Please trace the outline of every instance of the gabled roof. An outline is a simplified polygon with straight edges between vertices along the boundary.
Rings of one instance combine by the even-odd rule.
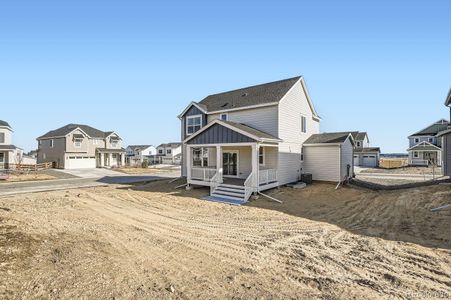
[[[446,130],[445,130],[438,133],[437,136],[438,137],[440,137],[444,135],[451,134],[451,128]]]
[[[314,134],[307,139],[304,143],[304,145],[325,144],[339,144],[344,143],[350,136],[353,144],[354,144],[354,140],[352,136],[352,132],[334,132],[332,133],[328,133]]]
[[[244,109],[250,107],[268,106],[278,104],[296,83],[300,82],[305,93],[306,97],[314,116],[319,119],[312,103],[304,82],[302,76],[297,76],[292,78],[277,81],[268,83],[251,86],[234,90],[211,95],[208,96],[199,102],[191,102],[188,106],[179,116],[180,119],[191,106],[195,106],[203,112],[207,114],[210,113],[240,109]]]
[[[127,148],[135,149],[144,150],[152,146],[153,145],[129,145]]]
[[[357,153],[361,153],[376,152],[380,152],[380,148],[378,147],[365,147],[367,148],[362,148],[354,149],[354,152]]]
[[[406,150],[409,151],[440,151],[441,149],[441,148],[428,142],[424,141]]]
[[[442,119],[421,130],[411,135],[410,137],[419,136],[434,136],[438,134],[440,132],[447,129],[449,124],[448,120]]]
[[[43,135],[37,138],[38,139],[50,138],[55,137],[61,137],[66,135],[70,133],[78,128],[80,129],[90,137],[93,138],[104,138],[113,133],[112,131],[108,132],[104,132],[95,128],[91,127],[87,125],[79,124],[69,124],[55,130],[50,131]]]
[[[355,131],[357,132],[351,132],[352,136],[353,136],[354,140],[359,141],[361,141],[365,139],[366,136],[367,138],[367,132],[359,132]]]
[[[451,106],[451,87],[450,89],[448,95],[445,101],[445,106]]]
[[[167,143],[161,144],[158,146],[156,147],[159,148],[163,147],[167,148],[165,147],[177,148],[181,146],[183,144],[179,142],[173,142],[171,143]]]
[[[217,119],[208,124],[208,125],[203,127],[195,133],[184,140],[185,143],[197,136],[201,134],[209,128],[216,124],[226,127],[237,132],[257,141],[262,142],[280,142],[280,139],[270,134],[264,132],[243,124],[229,121],[225,121]]]
[[[4,127],[8,127],[11,128],[11,127],[8,123],[8,122],[1,120],[0,121],[0,126]]]

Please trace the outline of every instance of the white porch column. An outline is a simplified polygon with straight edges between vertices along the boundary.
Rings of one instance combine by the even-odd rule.
[[[191,167],[192,161],[191,154],[192,156],[192,151],[191,147],[187,145],[186,156],[186,166],[187,180],[190,180],[191,178]]]
[[[121,166],[124,166],[125,164],[125,156],[123,152],[121,155],[120,153],[121,159]]]
[[[253,181],[252,186],[258,190],[259,183],[258,185],[259,179],[259,165],[258,160],[259,146],[258,144],[253,144],[251,147],[252,149],[251,153],[252,157],[251,156],[252,166],[252,171],[254,175],[253,177]]]
[[[108,167],[111,167],[112,161],[112,153],[108,153]]]
[[[104,167],[104,161],[105,163],[104,157],[104,153],[100,153],[100,167]]]
[[[222,182],[222,171],[223,173],[222,166],[222,147],[220,146],[216,146],[216,170],[220,177],[220,182]]]

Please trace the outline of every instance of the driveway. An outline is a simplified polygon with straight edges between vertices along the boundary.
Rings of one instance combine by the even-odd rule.
[[[66,174],[74,176],[81,178],[99,178],[111,176],[122,176],[123,174],[116,171],[111,170],[111,169],[98,168],[94,168],[92,169],[75,169],[65,170],[67,169],[58,170],[56,171]]]

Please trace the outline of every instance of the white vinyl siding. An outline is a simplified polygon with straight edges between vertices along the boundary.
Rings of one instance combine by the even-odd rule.
[[[351,166],[350,167],[349,176],[353,176],[353,146],[349,138],[342,144],[341,149],[341,179],[342,181],[345,176],[347,176],[347,165]]]
[[[335,145],[333,146],[325,145],[327,146],[310,146],[304,147],[304,153],[305,157],[304,162],[304,172],[313,174],[313,180],[324,181],[338,182],[340,179],[340,147]]]
[[[279,103],[278,122],[278,137],[283,140],[279,145],[278,181],[282,185],[298,180],[300,176],[302,164],[301,158],[302,146],[306,139],[312,135],[319,132],[319,122],[312,119],[313,114],[305,94],[301,83],[298,81]],[[301,133],[301,115],[306,117],[306,133]]]
[[[228,117],[228,121],[242,123],[259,130],[270,134],[276,136],[278,135],[278,114],[277,105],[273,106],[258,108],[236,111],[232,111],[227,113]],[[213,114],[208,116],[208,123],[220,118],[220,114]]]

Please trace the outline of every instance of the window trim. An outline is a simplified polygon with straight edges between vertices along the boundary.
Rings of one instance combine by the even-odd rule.
[[[191,132],[193,133],[188,133],[188,128],[189,128],[188,124],[188,120],[191,119],[201,118],[200,119],[200,126],[199,130],[202,129],[203,125],[203,115],[201,114],[197,114],[199,115],[188,116],[186,117],[185,124],[185,130],[186,136],[188,136],[192,135],[198,131]],[[197,125],[190,125],[191,127],[194,126],[194,127]]]
[[[414,151],[413,154],[413,158],[419,158],[419,152],[418,151]]]
[[[228,121],[228,113],[220,113],[220,115],[219,119],[222,121]],[[224,116],[225,116],[225,120],[221,117]]]
[[[420,138],[414,138],[414,143],[419,143],[420,142]]]
[[[54,140],[52,139],[50,139],[49,143],[49,147],[52,148],[54,148]]]
[[[259,165],[261,166],[265,166],[266,160],[266,154],[265,147],[261,146],[259,148],[258,157]],[[263,161],[261,164],[260,159],[262,156]],[[260,154],[260,150],[262,151]]]
[[[166,155],[172,155],[172,149],[166,149]],[[169,151],[169,152],[168,153],[168,151]]]
[[[5,153],[1,152],[3,153],[0,153],[0,163],[4,163],[5,161]]]
[[[356,144],[357,147],[361,147],[361,141],[357,141]]]
[[[5,144],[6,142],[6,136],[5,132],[0,132],[0,142],[1,144]]]
[[[205,168],[209,166],[210,158],[210,149],[207,147],[195,147],[197,148],[192,148],[192,152],[191,165],[193,167],[201,168]],[[200,162],[200,166],[194,165],[194,151],[198,151],[196,150],[200,150],[200,156],[199,154]],[[206,150],[206,157],[204,157],[204,150]],[[206,163],[204,162],[204,158],[206,158]]]
[[[301,125],[300,130],[302,135],[303,134],[307,133],[307,116],[306,116],[302,114],[301,115]]]
[[[433,143],[433,137],[429,137],[428,140],[429,143]]]

